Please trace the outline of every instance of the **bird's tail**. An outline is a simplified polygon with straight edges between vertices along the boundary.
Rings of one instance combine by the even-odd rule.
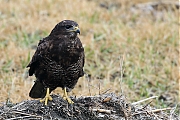
[[[29,93],[29,96],[32,98],[44,98],[46,94],[46,89],[42,83],[38,80],[36,80],[34,84]]]

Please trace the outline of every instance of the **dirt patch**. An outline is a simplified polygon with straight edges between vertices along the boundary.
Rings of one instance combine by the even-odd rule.
[[[174,120],[178,120],[178,116],[174,113],[171,112],[169,113],[159,110],[159,111],[152,108],[148,105],[144,106],[136,106],[129,103],[127,101],[124,96],[118,96],[113,93],[107,93],[109,94],[105,94],[96,96],[90,96],[75,98],[77,97],[71,97],[71,98],[75,103],[71,105],[66,102],[68,101],[64,101],[61,96],[57,95],[52,95],[53,101],[48,102],[48,106],[46,106],[38,101],[40,100],[28,100],[15,104],[6,104],[0,107],[0,119],[9,119],[13,120],[18,119],[27,119],[25,120],[36,119],[40,120],[42,119],[65,120],[99,120],[158,120],[170,120],[168,119]]]

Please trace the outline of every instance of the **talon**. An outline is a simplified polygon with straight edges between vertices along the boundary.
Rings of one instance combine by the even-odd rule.
[[[74,103],[68,96],[66,90],[66,86],[64,89],[64,93],[63,98],[65,101],[66,99],[69,104],[73,104]]]
[[[46,96],[41,100],[40,101],[40,102],[44,102],[45,104],[46,106],[47,104],[49,99],[49,101],[52,101],[52,98],[49,93],[49,88],[47,88]]]

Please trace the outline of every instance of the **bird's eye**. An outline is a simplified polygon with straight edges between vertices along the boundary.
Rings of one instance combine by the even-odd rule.
[[[67,25],[65,26],[67,30],[68,29],[72,27],[71,25]]]

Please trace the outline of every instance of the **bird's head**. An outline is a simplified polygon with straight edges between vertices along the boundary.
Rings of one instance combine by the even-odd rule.
[[[80,30],[78,25],[75,21],[69,20],[64,20],[62,21],[56,25],[52,31],[51,31],[50,35],[69,35],[71,37],[76,37],[78,32],[80,35]]]

